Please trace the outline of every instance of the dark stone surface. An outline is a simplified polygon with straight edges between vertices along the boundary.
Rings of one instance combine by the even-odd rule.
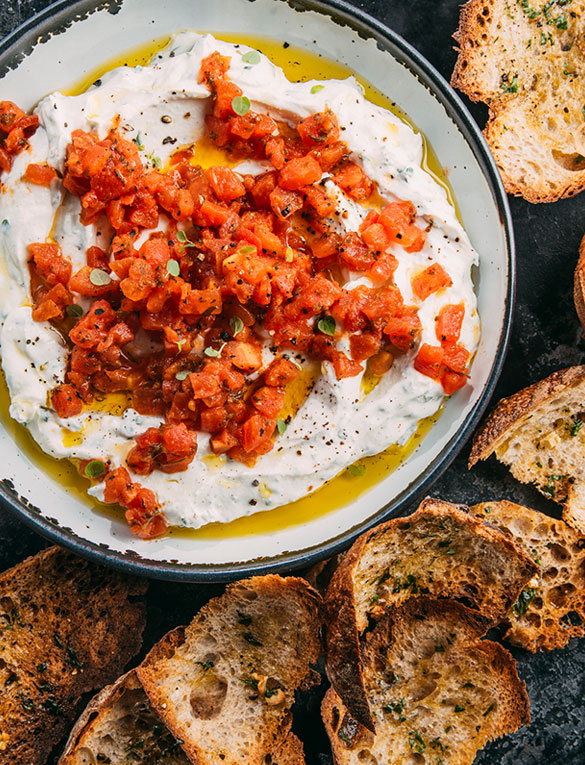
[[[572,276],[585,218],[585,195],[551,205],[534,206],[516,198],[511,200],[518,250],[518,300],[511,346],[494,401],[562,367],[583,362],[585,347],[572,303]],[[585,763],[585,720],[583,710],[585,695],[585,640],[573,640],[565,650],[537,656],[514,650],[521,677],[526,681],[532,705],[532,724],[513,735],[489,745],[477,758],[478,765],[544,765]],[[415,4],[407,0],[354,0],[353,4],[385,22],[417,47],[447,79],[456,60],[451,36],[458,23],[459,0],[420,0]],[[491,460],[468,472],[466,466],[468,446],[433,488],[433,494],[454,501],[472,503],[487,499],[508,498],[558,516],[559,508],[532,489],[516,483],[502,466]],[[154,582],[149,595],[149,617],[145,644],[149,646],[169,628],[188,620],[206,599],[222,589]],[[328,745],[318,714],[318,704],[325,685],[303,696],[295,710],[295,728],[305,743],[309,765],[332,765]],[[44,547],[43,539],[4,512],[0,512],[0,571]],[[49,4],[46,0],[0,0],[0,36],[8,33],[18,24]],[[484,107],[469,105],[482,126],[487,112]]]

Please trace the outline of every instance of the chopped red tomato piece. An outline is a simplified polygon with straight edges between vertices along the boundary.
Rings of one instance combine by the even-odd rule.
[[[303,142],[307,146],[312,147],[321,146],[333,143],[339,139],[340,133],[338,122],[334,113],[329,109],[324,112],[319,113],[315,113],[300,121],[297,126],[297,130]]]
[[[262,414],[271,419],[275,419],[282,409],[284,404],[285,394],[284,389],[270,386],[263,386],[256,390],[252,396],[252,402],[258,411]]]
[[[465,310],[464,303],[456,305],[446,305],[440,311],[436,321],[436,335],[438,340],[443,343],[456,343],[460,336]]]
[[[348,163],[337,173],[333,176],[333,180],[352,198],[358,200],[365,200],[369,198],[373,192],[374,186],[372,182],[358,165],[354,163]]]
[[[441,347],[437,347],[424,343],[420,348],[415,358],[414,365],[415,369],[422,374],[430,377],[435,380],[440,380],[444,370],[443,361],[443,351]]]
[[[440,264],[435,263],[429,266],[412,278],[411,283],[414,294],[421,300],[424,300],[434,293],[452,285],[452,281],[450,276]]]
[[[49,285],[56,285],[58,282],[66,286],[71,276],[72,270],[71,260],[63,255],[58,244],[50,243],[34,243],[29,245],[29,251],[38,273],[45,281]]]
[[[247,453],[257,450],[263,443],[270,439],[275,429],[276,425],[276,421],[266,418],[257,412],[247,419],[244,423],[235,433],[239,436],[243,450]]]
[[[53,180],[57,179],[57,174],[54,168],[47,165],[34,164],[30,163],[27,167],[23,176],[23,180],[36,185],[49,187]]]
[[[51,403],[60,418],[66,418],[75,416],[81,413],[83,405],[83,401],[81,397],[73,386],[68,384],[64,384],[54,389],[51,394]]]
[[[322,173],[320,165],[310,154],[302,158],[291,159],[282,169],[279,176],[279,185],[284,189],[290,191],[295,191],[312,184],[320,180]]]
[[[400,244],[405,248],[407,252],[416,252],[421,250],[424,245],[426,238],[426,233],[415,225],[416,217],[416,209],[412,203],[408,201],[397,201],[386,206],[380,215],[379,222],[384,226],[391,241]]]
[[[212,189],[219,201],[231,201],[244,195],[246,190],[242,182],[233,171],[225,167],[218,166],[209,168],[206,172]]]

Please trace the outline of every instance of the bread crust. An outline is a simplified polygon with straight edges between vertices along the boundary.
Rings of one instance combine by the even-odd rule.
[[[579,259],[575,270],[574,279],[574,303],[577,314],[585,333],[585,236],[580,243],[579,254]]]
[[[499,606],[482,604],[483,611],[492,623],[497,623],[513,605],[524,583],[530,579],[537,567],[512,540],[468,514],[468,508],[427,498],[411,516],[393,519],[370,530],[358,538],[342,560],[333,576],[325,597],[325,614],[327,657],[327,673],[330,681],[354,719],[370,731],[375,732],[375,723],[371,713],[364,682],[360,626],[358,621],[354,583],[354,575],[366,548],[372,540],[390,530],[398,532],[416,524],[419,519],[431,516],[441,519],[447,513],[488,543],[495,542],[520,562],[523,573],[515,592],[506,592],[506,600],[501,602]],[[441,586],[443,597],[461,597],[462,593],[456,592],[455,585],[445,581]]]
[[[472,448],[468,463],[469,468],[473,467],[478,461],[487,459],[492,453],[506,438],[509,432],[517,424],[537,407],[554,398],[567,389],[579,383],[585,379],[585,364],[556,371],[548,377],[529,386],[508,397],[502,399],[486,419],[474,436]]]

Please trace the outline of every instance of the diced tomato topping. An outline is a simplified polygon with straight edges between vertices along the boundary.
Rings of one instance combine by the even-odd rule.
[[[275,419],[283,407],[285,398],[285,393],[284,389],[270,386],[263,386],[255,391],[252,396],[252,403],[260,413],[271,419]]]
[[[57,174],[54,168],[47,165],[29,164],[27,167],[23,176],[23,180],[36,185],[49,187],[53,180],[57,179]]]
[[[133,533],[143,539],[152,539],[164,535],[169,527],[165,515],[161,512],[153,492],[132,481],[126,468],[120,467],[107,473],[104,479],[104,502],[109,503],[117,503],[126,509],[126,518]]]
[[[230,59],[215,52],[203,59],[198,79],[209,89],[211,106],[205,120],[206,137],[229,161],[204,168],[196,164],[198,147],[178,148],[163,170],[117,128],[104,135],[74,129],[66,151],[63,179],[48,165],[29,164],[23,179],[41,185],[57,184],[79,200],[81,225],[95,225],[99,243],[89,247],[74,273],[67,252],[51,241],[30,244],[32,315],[36,321],[50,321],[71,339],[72,348],[64,382],[51,393],[51,404],[61,417],[75,416],[87,404],[112,392],[127,392],[132,407],[141,415],[157,417],[160,424],[137,435],[123,467],[106,466],[104,481],[105,501],[121,503],[132,531],[147,540],[165,532],[168,524],[154,493],[133,479],[156,471],[172,473],[186,470],[197,452],[197,431],[207,432],[210,450],[251,466],[273,448],[277,418],[286,411],[287,389],[300,374],[296,353],[331,366],[338,380],[368,372],[382,377],[401,354],[416,355],[415,368],[441,382],[447,394],[466,382],[469,353],[460,342],[464,304],[444,306],[435,320],[439,347],[424,344],[416,351],[421,330],[417,306],[406,305],[394,278],[400,256],[423,248],[426,236],[412,202],[397,199],[380,210],[366,208],[358,230],[351,230],[337,198],[345,195],[361,203],[371,198],[376,187],[357,162],[353,162],[336,118],[328,107],[299,121],[296,129],[248,106],[246,93],[229,79]],[[0,170],[10,170],[15,154],[26,148],[38,122],[10,102],[0,102]],[[411,287],[420,301],[451,283],[449,277],[436,263],[415,276]],[[231,169],[247,159],[269,170],[256,175]],[[349,270],[364,277],[351,289],[341,287]],[[337,183],[338,191],[331,195],[323,174]]]
[[[438,340],[443,343],[456,343],[460,336],[465,310],[464,303],[456,305],[446,305],[440,311],[436,321],[436,335]]]
[[[322,173],[320,165],[310,154],[305,157],[292,159],[282,168],[279,177],[279,185],[284,189],[290,191],[295,191],[315,183],[320,180]]]
[[[284,358],[279,358],[271,364],[264,375],[264,379],[267,385],[278,387],[283,387],[296,378],[300,372],[299,367],[289,360]]]
[[[339,139],[340,133],[338,122],[336,117],[332,111],[328,110],[321,113],[315,113],[300,121],[297,126],[297,130],[304,144],[312,148],[334,143]]]
[[[71,276],[72,270],[71,261],[63,255],[59,245],[52,243],[35,243],[29,245],[29,252],[36,268],[39,274],[48,285],[54,285],[60,283],[66,286]]]
[[[81,397],[73,386],[68,384],[64,384],[54,389],[51,394],[51,403],[59,417],[66,418],[75,416],[81,413],[83,405],[83,401]]]
[[[444,370],[443,362],[444,358],[443,350],[441,347],[437,347],[424,343],[421,346],[414,360],[414,366],[417,371],[426,376],[430,377],[435,380],[440,380]]]
[[[414,294],[421,300],[424,300],[434,293],[452,285],[452,281],[449,275],[440,264],[435,263],[425,269],[412,278],[411,283]]]
[[[270,439],[276,427],[276,422],[265,417],[258,412],[247,419],[244,423],[235,433],[239,436],[243,450],[247,453],[257,450],[262,444]]]
[[[413,253],[421,250],[426,240],[426,233],[415,224],[416,218],[416,210],[413,204],[408,201],[393,202],[386,206],[380,215],[379,222],[384,226],[391,241],[402,245],[407,252]]]
[[[382,376],[391,368],[394,360],[392,354],[385,350],[381,350],[368,360],[368,368],[375,376]]]
[[[348,163],[337,173],[333,176],[333,180],[352,198],[361,201],[368,199],[373,192],[374,187],[372,182],[358,165],[354,163]]]
[[[220,167],[212,167],[207,170],[207,176],[210,182],[211,187],[219,201],[231,201],[245,194],[245,188],[242,182],[234,172],[228,168],[219,166]]]

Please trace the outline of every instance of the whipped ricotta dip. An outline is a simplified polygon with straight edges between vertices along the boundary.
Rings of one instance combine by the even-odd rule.
[[[121,414],[87,408],[78,416],[60,419],[48,403],[50,390],[64,382],[69,351],[60,334],[48,323],[32,320],[28,244],[55,240],[76,270],[86,264],[85,253],[90,245],[106,246],[112,233],[96,223],[85,227],[79,222],[80,200],[53,183],[50,188],[28,184],[22,177],[29,163],[47,163],[62,172],[72,130],[81,129],[105,137],[116,120],[125,138],[136,140],[144,163],[164,164],[179,147],[195,144],[204,133],[211,92],[197,79],[202,59],[217,50],[231,59],[229,76],[250,100],[253,109],[295,126],[299,120],[328,107],[335,113],[354,162],[375,182],[382,200],[408,199],[416,206],[418,226],[429,229],[423,250],[412,254],[397,246],[391,249],[399,262],[394,278],[406,304],[418,305],[422,331],[419,342],[436,346],[435,319],[443,305],[464,303],[465,311],[460,342],[473,354],[479,339],[479,322],[471,272],[478,259],[444,189],[423,166],[423,137],[392,113],[367,101],[356,79],[292,82],[264,56],[252,66],[243,58],[252,49],[190,32],[180,34],[146,66],[114,68],[81,96],[49,95],[35,108],[41,125],[30,141],[30,149],[17,156],[11,171],[5,176],[0,201],[0,351],[11,400],[10,415],[27,428],[41,448],[53,457],[108,462],[112,468],[124,465],[135,436],[161,424],[161,418],[141,415],[130,407]],[[414,370],[415,349],[400,356],[371,392],[364,394],[361,375],[337,380],[330,362],[323,362],[319,378],[271,452],[260,458],[254,467],[212,455],[208,433],[198,432],[198,452],[186,471],[172,474],[157,471],[134,479],[154,491],[170,525],[199,527],[287,504],[318,488],[360,458],[406,442],[422,420],[436,413],[445,397],[440,383]],[[453,283],[421,302],[412,292],[411,277],[434,262],[444,267]],[[368,212],[333,184],[326,184],[346,214],[337,217],[338,232],[356,231]],[[266,162],[245,162],[233,169],[257,175],[271,169]],[[360,273],[345,272],[345,289],[373,284]],[[103,483],[94,483],[88,493],[103,500]],[[338,348],[348,351],[349,339],[342,336]],[[272,360],[267,341],[265,362]],[[78,299],[82,306],[90,305],[86,298]]]

